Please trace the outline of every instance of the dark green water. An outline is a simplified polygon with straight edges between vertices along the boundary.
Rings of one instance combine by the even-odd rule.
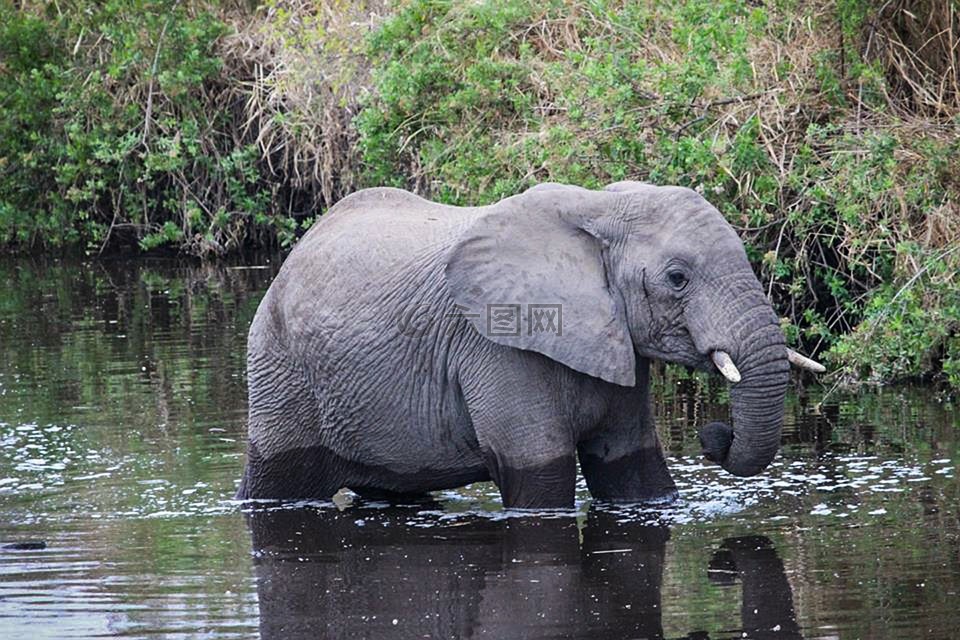
[[[506,517],[489,484],[438,494],[436,504],[397,508],[351,503],[349,497],[334,503],[244,513],[231,499],[242,468],[245,424],[245,331],[276,268],[200,267],[153,261],[45,263],[0,261],[0,544],[44,540],[43,549],[0,549],[0,638],[142,637],[397,638],[954,638],[960,630],[960,486],[956,477],[960,425],[955,406],[940,403],[929,388],[897,388],[855,396],[833,395],[818,409],[820,389],[790,395],[783,453],[763,477],[738,480],[698,460],[695,428],[727,411],[723,384],[671,379],[659,383],[657,414],[683,500],[663,510],[607,509],[592,505],[582,487],[576,515]]]

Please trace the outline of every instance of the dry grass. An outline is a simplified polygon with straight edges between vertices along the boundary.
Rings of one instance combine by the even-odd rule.
[[[237,31],[223,42],[223,54],[236,100],[242,100],[241,134],[259,146],[269,176],[275,179],[275,201],[282,203],[282,213],[298,217],[313,215],[357,188],[358,159],[355,130],[350,126],[365,92],[369,90],[369,66],[361,50],[363,37],[376,25],[384,11],[382,1],[351,2],[343,0],[299,1],[266,6],[253,16],[242,14],[229,18]]]
[[[960,113],[960,11],[955,0],[888,0],[866,25],[864,57],[870,60],[878,60],[883,66],[890,89],[890,102],[906,115],[924,116],[937,119],[950,119]]]

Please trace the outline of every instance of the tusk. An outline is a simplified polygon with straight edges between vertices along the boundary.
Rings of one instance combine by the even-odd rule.
[[[787,351],[787,356],[790,363],[795,367],[816,373],[823,373],[827,370],[823,365],[809,358],[800,354],[793,350],[788,348]]]
[[[726,379],[732,383],[739,383],[741,380],[741,375],[729,355],[725,352],[717,350],[711,353],[711,359]]]

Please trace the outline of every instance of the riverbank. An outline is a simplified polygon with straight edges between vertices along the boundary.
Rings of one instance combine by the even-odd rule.
[[[198,2],[14,3],[0,2],[0,73],[14,81],[0,83],[0,242],[11,250],[45,251],[64,246],[133,253],[165,248],[210,258],[259,249],[288,248],[324,209],[356,188],[389,183],[453,204],[483,204],[549,179],[595,187],[624,178],[689,186],[705,194],[740,232],[792,343],[825,358],[846,382],[879,382],[922,376],[960,385],[960,170],[957,166],[960,83],[953,45],[960,21],[948,2],[851,3],[688,1],[680,3],[553,2],[447,3],[412,1],[386,6],[379,2],[268,3],[259,7]]]

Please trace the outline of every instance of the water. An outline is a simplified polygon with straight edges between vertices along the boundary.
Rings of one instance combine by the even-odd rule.
[[[592,506],[582,482],[574,514],[506,515],[491,484],[436,494],[436,502],[397,508],[360,503],[343,494],[334,502],[243,511],[231,498],[242,469],[245,425],[244,332],[278,264],[200,267],[161,261],[40,262],[0,261],[0,542],[35,548],[0,548],[0,638],[144,637],[523,638],[951,638],[960,624],[960,486],[956,477],[960,417],[928,388],[898,388],[855,396],[834,394],[820,407],[821,388],[790,394],[783,453],[764,476],[739,480],[698,460],[694,425],[726,416],[726,392],[720,382],[659,378],[656,413],[683,500],[661,510]]]

